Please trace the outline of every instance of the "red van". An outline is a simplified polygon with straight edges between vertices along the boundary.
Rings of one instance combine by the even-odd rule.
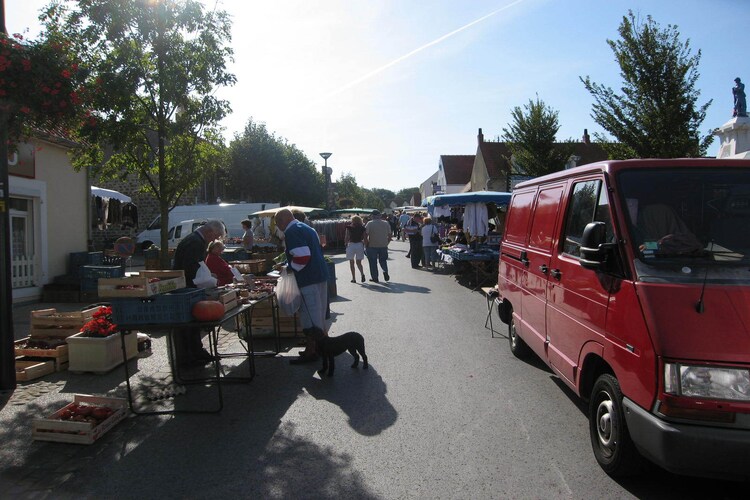
[[[508,211],[499,264],[499,318],[509,326],[510,350],[520,359],[534,351],[576,394],[589,401],[590,438],[597,461],[609,475],[620,476],[637,472],[643,456],[671,472],[696,476],[747,479],[750,475],[746,460],[750,455],[750,161],[706,159],[608,161],[574,168],[521,183],[514,190]]]

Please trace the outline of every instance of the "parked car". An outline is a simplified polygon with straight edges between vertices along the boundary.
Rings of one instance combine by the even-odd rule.
[[[750,161],[706,159],[612,161],[587,165],[523,182],[515,188],[508,211],[499,264],[499,318],[508,325],[510,349],[520,359],[534,352],[577,394],[587,400],[591,443],[597,462],[612,477],[638,472],[643,457],[676,474],[743,479],[750,477],[745,461],[750,454]]]

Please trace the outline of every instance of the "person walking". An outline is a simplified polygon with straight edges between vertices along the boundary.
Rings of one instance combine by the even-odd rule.
[[[364,244],[365,228],[361,216],[353,216],[350,224],[346,226],[345,235],[346,256],[349,261],[352,277],[351,283],[357,283],[355,272],[355,262],[361,274],[361,280],[365,283],[365,276],[362,261],[364,258]]]
[[[298,358],[290,360],[290,364],[299,364],[315,361],[317,357],[315,338],[322,334],[327,336],[328,328],[325,317],[328,303],[328,269],[317,232],[311,227],[297,220],[289,209],[282,209],[277,212],[274,217],[276,225],[284,233],[285,251],[287,262],[287,266],[296,280],[302,296],[302,305],[299,312],[302,330],[306,338],[306,348]]]
[[[399,217],[398,221],[399,227],[399,233],[401,241],[405,241],[407,236],[404,231],[404,228],[408,223],[411,218],[406,211],[403,211]]]
[[[365,227],[365,241],[366,252],[369,263],[371,277],[370,281],[379,283],[378,261],[382,270],[385,281],[390,281],[387,264],[388,252],[388,245],[391,240],[391,229],[389,223],[381,219],[381,214],[379,210],[373,210],[372,215],[372,220],[367,223]]]

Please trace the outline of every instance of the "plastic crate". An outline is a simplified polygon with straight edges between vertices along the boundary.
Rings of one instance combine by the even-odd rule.
[[[102,265],[109,266],[117,266],[121,267],[125,270],[127,259],[116,255],[105,255],[102,259]]]
[[[193,320],[191,311],[194,304],[206,298],[204,289],[186,288],[179,290],[146,298],[109,298],[112,308],[112,318],[114,323],[124,325],[183,323],[189,322]]]
[[[81,269],[81,277],[85,280],[103,278],[116,278],[125,276],[122,266],[108,266],[84,265]]]
[[[69,265],[68,274],[78,277],[81,275],[81,267],[87,265],[101,265],[103,258],[103,252],[73,252],[69,254]]]

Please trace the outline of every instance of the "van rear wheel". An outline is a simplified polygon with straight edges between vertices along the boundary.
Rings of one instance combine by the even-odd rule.
[[[591,443],[596,460],[607,474],[614,477],[621,477],[631,475],[638,471],[643,460],[638,453],[630,436],[624,416],[622,401],[622,393],[617,379],[609,374],[603,374],[597,380],[592,390],[589,407],[589,422]]]
[[[508,324],[508,335],[510,350],[517,358],[524,359],[529,356],[530,351],[529,347],[517,333],[515,319],[511,310],[509,316],[510,318]]]

